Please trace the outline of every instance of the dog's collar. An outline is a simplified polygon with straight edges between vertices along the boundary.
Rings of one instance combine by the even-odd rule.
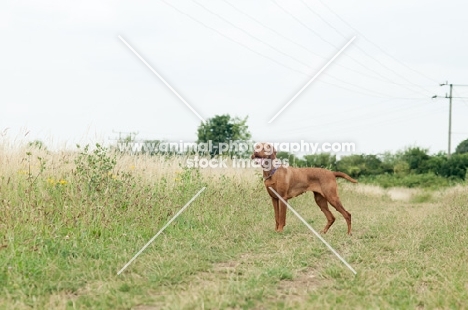
[[[270,175],[265,178],[266,177],[263,178],[264,180],[265,181],[272,177],[275,172],[276,172],[277,168],[275,168],[270,171]]]

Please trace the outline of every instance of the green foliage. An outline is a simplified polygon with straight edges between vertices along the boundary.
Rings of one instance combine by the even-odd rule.
[[[343,157],[337,164],[337,169],[348,174],[353,177],[357,177],[369,175],[376,175],[391,172],[391,168],[386,165],[375,155],[371,155],[357,154]]]
[[[305,163],[306,161],[305,166],[310,167],[318,167],[325,168],[333,170],[336,170],[337,165],[337,161],[336,156],[328,153],[320,153],[322,154],[304,155]]]
[[[420,187],[425,188],[438,189],[443,187],[447,187],[455,184],[456,180],[449,179],[441,176],[438,176],[432,173],[428,173],[424,174],[409,174],[405,175],[399,174],[385,174],[364,176],[359,178],[359,181],[363,183],[368,183],[378,185],[384,188],[397,187],[402,187],[415,188]]]
[[[460,143],[459,144],[456,148],[455,154],[463,154],[468,153],[468,138]]]
[[[217,115],[212,118],[208,119],[203,123],[201,123],[197,130],[198,136],[197,143],[207,143],[212,140],[213,146],[218,146],[219,143],[242,142],[247,142],[252,137],[248,129],[247,121],[248,117],[243,119],[225,114],[226,115]],[[228,152],[230,156],[244,157],[249,155],[248,151],[237,150],[233,149]],[[213,148],[210,153],[211,157],[219,154],[219,150],[217,148]]]
[[[28,202],[33,204],[34,197],[38,191],[38,178],[42,175],[46,168],[46,160],[40,156],[36,156],[36,160],[38,161],[39,170],[37,172],[33,172],[33,155],[31,151],[26,152],[26,157],[21,160],[27,163],[26,179],[29,185],[27,189],[25,190],[28,195]]]
[[[33,156],[32,152],[26,152],[27,157],[23,158],[23,161],[26,161],[28,167],[27,178],[30,184],[30,186],[33,186],[36,182],[39,176],[43,173],[46,168],[46,163],[44,158],[39,156],[36,157],[39,163],[39,171],[34,175],[32,171],[32,156]]]
[[[279,151],[281,152],[277,152],[276,157],[282,160],[285,159],[287,159],[290,166],[297,167],[305,167],[306,165],[306,161],[300,158],[299,158],[293,154],[285,151]]]
[[[286,152],[278,152],[277,157],[281,159],[288,158],[290,166],[301,167],[320,167],[332,170],[336,170],[344,172],[355,178],[359,178],[360,182],[366,182],[376,184],[385,187],[390,187],[394,186],[436,188],[449,186],[465,180],[468,173],[468,153],[460,154],[453,154],[449,159],[445,153],[440,153],[433,155],[429,155],[427,149],[416,147],[410,147],[395,153],[387,152],[378,156],[374,155],[356,154],[342,157],[339,161],[335,155],[324,153],[311,155],[307,155],[302,158],[298,158],[293,154]]]
[[[169,151],[171,150],[165,151],[160,151],[159,148],[161,144],[162,143],[166,141],[160,140],[145,140],[141,150],[141,154],[144,154],[152,156],[155,155],[169,155],[174,154]]]
[[[33,141],[28,143],[28,147],[40,150],[47,150],[47,148],[44,143],[40,140],[35,140]]]
[[[417,194],[412,197],[411,202],[416,203],[424,203],[431,202],[433,197],[431,196],[433,195],[429,192],[425,191],[425,192]]]
[[[355,217],[353,237],[346,235],[345,221],[332,209],[338,220],[325,237],[359,273],[355,276],[309,233],[300,222],[290,213],[286,230],[281,234],[274,232],[274,215],[262,181],[254,180],[252,171],[217,174],[197,169],[172,169],[177,161],[160,164],[158,158],[118,157],[115,165],[106,163],[115,156],[102,148],[100,157],[89,149],[69,156],[30,154],[30,175],[23,153],[7,162],[19,164],[11,169],[5,161],[0,162],[3,173],[0,182],[0,309],[132,309],[143,308],[196,309],[202,305],[207,309],[316,309],[320,308],[345,309],[415,309],[463,309],[468,298],[466,287],[468,269],[464,268],[468,241],[467,190],[461,187],[438,192],[432,196],[429,191],[413,191],[419,194],[410,201],[393,201],[377,193],[362,193],[353,186],[340,188],[340,196]],[[107,189],[119,189],[112,192],[83,193],[81,183],[89,179],[71,171],[73,161],[79,157],[89,173],[88,157],[106,172],[111,166],[116,178],[109,179]],[[317,229],[327,222],[310,195],[300,195],[294,202],[302,216]],[[118,277],[116,272],[137,253],[202,186],[208,188]],[[130,162],[141,168],[141,179],[135,178],[121,186],[119,170]],[[68,183],[59,186],[45,181],[50,176],[67,178]],[[29,202],[25,191],[32,183],[35,190],[34,203]],[[433,183],[447,178],[431,176]],[[42,173],[38,157],[44,162]]]
[[[86,184],[88,189],[94,191],[101,191],[106,189],[115,177],[113,171],[116,165],[116,154],[109,155],[107,149],[99,144],[96,144],[94,150],[90,152],[89,149],[89,145],[86,145],[83,150],[78,155],[75,160],[76,170],[76,174],[81,184]],[[80,149],[79,144],[76,148]]]
[[[401,161],[396,162],[393,168],[393,172],[398,175],[407,175],[410,171],[410,164],[405,161],[401,160]]]
[[[316,154],[310,155],[305,155],[302,159],[293,154],[285,151],[279,151],[276,156],[280,159],[288,159],[290,166],[297,167],[317,167],[329,169],[336,170],[337,161],[336,159],[336,155],[325,153]]]
[[[442,172],[442,167],[446,166],[447,160],[447,155],[444,153],[440,153],[432,156],[424,162],[424,171],[427,172],[431,172],[438,175],[447,176],[447,174]]]
[[[402,159],[403,160],[408,163],[410,171],[414,173],[424,173],[428,172],[426,165],[426,162],[431,158],[428,154],[428,149],[425,149],[417,147],[411,147],[407,149],[403,152]]]
[[[366,182],[376,184],[385,187],[399,186],[410,187],[429,187],[434,188],[447,186],[464,181],[468,173],[468,153],[460,154],[453,154],[449,159],[445,153],[440,153],[433,155],[429,155],[427,149],[416,147],[410,147],[393,154],[389,152],[379,155],[354,154],[347,156],[343,156],[340,160],[336,160],[336,156],[324,153],[304,156],[304,158],[298,158],[293,154],[286,152],[278,152],[277,156],[280,158],[288,158],[291,166],[302,167],[320,167],[332,170],[342,171],[355,178],[359,178],[360,182]]]
[[[183,171],[177,173],[176,181],[179,185],[177,189],[180,193],[192,192],[198,188],[206,186],[206,182],[202,178],[202,174],[201,176],[200,170],[195,168],[181,167]]]
[[[442,163],[439,168],[438,173],[443,176],[451,178],[465,180],[465,178],[468,166],[468,153],[463,154],[455,154],[453,155]]]

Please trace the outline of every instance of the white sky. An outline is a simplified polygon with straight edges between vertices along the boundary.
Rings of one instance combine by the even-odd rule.
[[[429,1],[409,0],[375,1],[366,0],[326,2],[336,15],[317,0],[206,1],[169,1],[173,8],[163,1],[7,1],[0,2],[0,132],[11,141],[40,139],[51,145],[73,145],[77,143],[102,142],[117,137],[116,131],[136,131],[141,139],[195,140],[200,120],[118,39],[119,34],[132,45],[198,112],[204,118],[226,113],[235,116],[249,116],[248,125],[255,141],[355,142],[357,146],[356,153],[380,153],[387,150],[394,151],[412,145],[429,148],[431,153],[447,150],[448,132],[448,99],[431,100],[432,95],[445,95],[449,87],[439,87],[438,82],[468,84],[467,2],[461,1]],[[454,99],[452,148],[468,137],[468,99]],[[272,123],[267,123],[306,82],[355,34],[357,40]],[[468,87],[454,87],[454,97],[468,97]],[[353,28],[342,22],[341,18],[348,22]]]

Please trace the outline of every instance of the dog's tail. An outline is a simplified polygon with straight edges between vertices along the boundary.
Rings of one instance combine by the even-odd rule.
[[[342,172],[333,172],[333,174],[334,174],[336,178],[337,177],[343,178],[353,183],[358,183],[358,181],[352,178],[348,175]]]

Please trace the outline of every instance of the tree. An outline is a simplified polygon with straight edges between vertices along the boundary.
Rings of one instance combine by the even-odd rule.
[[[161,140],[145,140],[142,145],[140,150],[141,154],[144,154],[152,156],[157,155],[168,155],[175,154],[175,152],[170,153],[170,150],[161,150],[159,149],[161,144],[165,142]]]
[[[305,160],[302,159],[291,153],[284,151],[279,151],[278,153],[277,151],[276,157],[283,160],[283,159],[287,159],[290,166],[299,167],[304,167],[307,165],[306,164]]]
[[[417,174],[428,173],[427,162],[430,158],[428,154],[428,149],[417,147],[410,147],[405,150],[401,158],[408,163],[410,171]]]
[[[357,177],[367,175],[376,175],[391,171],[386,165],[382,165],[382,161],[375,155],[354,154],[354,155],[345,156],[340,159],[337,164],[338,170],[346,173],[353,177]]]
[[[321,153],[319,154],[305,155],[304,158],[306,162],[306,166],[309,167],[318,167],[325,168],[333,170],[336,170],[337,161],[336,156],[328,153]]]
[[[240,144],[248,145],[251,135],[246,124],[248,117],[243,118],[235,117],[234,118],[227,114],[223,115],[217,115],[212,118],[208,119],[198,127],[198,138],[197,143],[208,143],[211,141],[213,148],[209,150],[209,154],[212,156],[218,155],[220,152],[219,147],[221,143],[226,143],[231,147],[227,152],[231,157],[234,155],[241,157],[245,157],[248,153],[248,149],[240,148]]]
[[[446,177],[453,179],[458,179],[465,180],[467,172],[468,166],[468,154],[454,154],[443,163],[439,169],[439,174]]]
[[[344,156],[339,160],[337,166],[337,170],[346,173],[352,177],[358,177],[364,173],[362,172],[366,170],[365,169],[364,155],[354,154],[355,155]]]
[[[457,154],[461,154],[468,153],[468,139],[467,139],[463,141],[456,147],[456,149],[455,153]]]

